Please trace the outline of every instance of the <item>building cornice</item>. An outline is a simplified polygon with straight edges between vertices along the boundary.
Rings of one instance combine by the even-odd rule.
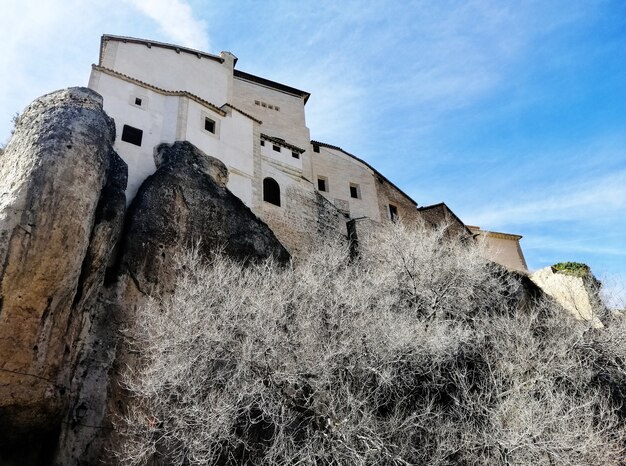
[[[356,156],[342,149],[341,147],[333,145],[318,141],[312,140],[311,143],[313,145],[324,147],[332,149],[337,150],[361,163],[367,167],[371,170],[380,178],[386,182],[394,188],[408,200],[417,207],[418,203],[408,195],[392,182],[381,173],[368,163]]]
[[[178,53],[182,52],[194,55],[200,58],[207,58],[223,64],[224,60],[222,57],[204,52],[194,49],[156,41],[130,37],[104,34],[101,38],[101,43],[99,59],[99,65],[102,65],[102,60],[105,43],[108,41],[114,41],[126,43],[131,43],[142,44],[150,48],[153,46],[173,50]]]
[[[196,95],[188,92],[179,90],[175,91],[167,90],[150,84],[119,72],[95,64],[91,66],[93,70],[99,71],[126,81],[159,93],[163,95],[174,96],[184,96],[208,108],[221,116],[226,116],[227,113],[223,110],[215,105]]]
[[[467,228],[474,233],[484,235],[488,237],[492,237],[494,238],[510,240],[519,241],[524,236],[520,235],[512,234],[500,232],[496,232],[484,230],[480,229],[480,227],[467,225]]]

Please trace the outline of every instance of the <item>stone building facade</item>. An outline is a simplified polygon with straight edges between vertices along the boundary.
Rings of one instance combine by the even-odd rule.
[[[357,218],[379,223],[401,219],[408,222],[423,220],[424,211],[417,208],[417,203],[369,164],[337,146],[312,140],[306,123],[305,106],[310,93],[235,69],[238,60],[230,51],[215,55],[179,46],[134,38],[103,35],[98,64],[92,66],[89,87],[103,96],[105,110],[115,121],[117,133],[115,148],[128,165],[129,175],[127,198],[131,201],[143,181],[155,171],[154,150],[160,143],[187,140],[205,153],[222,161],[229,170],[228,188],[271,228],[293,255],[311,247],[319,236],[333,235],[348,236],[346,223]]]

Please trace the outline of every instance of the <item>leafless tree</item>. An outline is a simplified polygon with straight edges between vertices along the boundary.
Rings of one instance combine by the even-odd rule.
[[[574,320],[548,300],[519,308],[519,280],[481,258],[479,246],[444,239],[442,231],[396,225],[379,232],[361,244],[361,254],[354,259],[342,244],[320,244],[308,258],[285,267],[269,262],[244,266],[218,254],[205,262],[193,250],[181,258],[178,283],[174,294],[150,302],[130,332],[141,355],[141,365],[128,370],[123,383],[132,396],[127,416],[118,425],[125,439],[116,453],[123,464],[296,465],[579,465],[620,464],[624,456],[623,401],[626,397],[626,345],[623,318],[605,322],[605,329],[594,329]]]

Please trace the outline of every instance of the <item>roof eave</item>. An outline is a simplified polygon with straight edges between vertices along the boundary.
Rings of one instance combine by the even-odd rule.
[[[131,37],[106,34],[101,36],[101,44],[99,60],[99,65],[102,65],[102,55],[105,42],[110,40],[128,43],[128,42],[133,43],[146,45],[148,47],[156,46],[157,47],[170,49],[179,52],[184,52],[198,56],[198,58],[203,57],[223,63],[225,61],[222,57],[198,50],[195,49],[162,42]]]

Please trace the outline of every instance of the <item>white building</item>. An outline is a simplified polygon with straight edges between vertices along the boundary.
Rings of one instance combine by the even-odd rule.
[[[277,236],[292,253],[310,247],[319,232],[330,231],[346,234],[346,221],[351,218],[366,218],[378,223],[400,217],[410,222],[420,218],[416,202],[367,163],[338,147],[311,140],[305,117],[305,106],[310,93],[235,69],[237,58],[229,52],[221,52],[219,56],[187,48],[141,39],[103,35],[98,65],[93,65],[89,86],[104,97],[104,110],[115,120],[117,132],[115,148],[128,165],[129,175],[127,199],[132,200],[144,180],[156,170],[153,151],[159,143],[187,140],[209,155],[221,160],[229,170],[228,188],[269,225]]]

